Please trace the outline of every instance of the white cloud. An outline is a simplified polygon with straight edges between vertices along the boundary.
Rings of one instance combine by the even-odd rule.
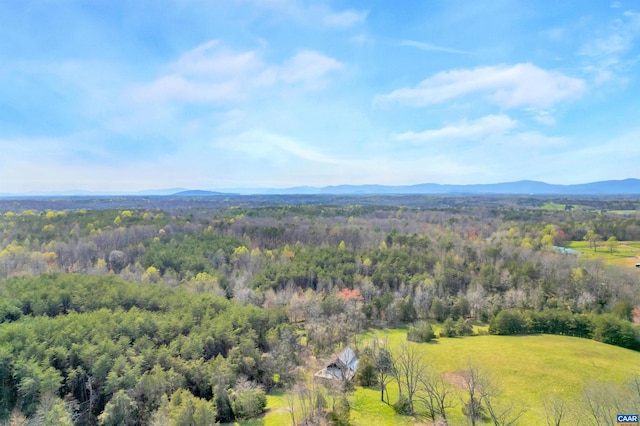
[[[458,156],[441,153],[432,155],[420,154],[407,158],[398,157],[372,152],[360,154],[357,158],[339,155],[329,155],[302,140],[286,135],[266,130],[257,129],[230,136],[216,143],[216,149],[235,150],[243,161],[245,166],[253,169],[254,178],[252,182],[260,181],[262,186],[274,185],[278,186],[315,185],[359,184],[382,183],[391,185],[396,184],[409,184],[428,181],[462,182],[472,176],[482,173],[484,169],[483,165],[458,158]],[[279,184],[273,179],[282,179]]]
[[[533,119],[538,122],[545,125],[550,126],[556,124],[556,120],[552,114],[553,110],[542,110],[544,109],[537,110],[533,109],[530,111],[533,115]]]
[[[68,138],[40,137],[18,137],[20,138],[0,139],[0,150],[3,154],[0,158],[0,165],[6,166],[14,162],[19,159],[35,159],[58,158],[63,157],[64,153],[68,151],[68,146],[69,142]]]
[[[623,73],[629,69],[630,65],[634,63],[636,59],[626,59],[625,55],[631,51],[637,39],[640,35],[640,13],[629,11],[623,13],[621,18],[615,20],[608,26],[607,33],[586,42],[577,53],[588,61],[585,70],[590,73],[595,75],[595,82],[602,83],[611,79],[617,74]]]
[[[585,82],[579,78],[570,77],[558,72],[545,70],[528,63],[509,66],[505,65],[491,66],[465,70],[456,70],[441,72],[423,81],[416,87],[399,89],[377,98],[384,101],[394,101],[419,106],[434,105],[467,95],[480,93],[485,95],[490,102],[504,108],[530,107],[537,108],[547,108],[556,103],[577,98],[585,91]]]
[[[403,143],[403,147],[412,149],[412,155],[417,156],[441,157],[443,162],[447,158],[458,164],[475,164],[478,159],[482,159],[481,164],[477,164],[478,168],[484,170],[484,173],[476,173],[475,179],[486,179],[493,171],[510,169],[513,176],[527,176],[520,173],[524,167],[529,167],[528,163],[534,159],[543,157],[547,151],[553,151],[567,146],[568,141],[563,137],[549,136],[533,131],[513,131],[520,126],[518,122],[505,115],[490,115],[474,120],[466,120],[437,129],[431,129],[420,132],[405,132],[393,136],[393,140]]]
[[[368,15],[368,11],[364,10],[349,9],[341,10],[335,10],[322,2],[314,1],[290,0],[240,0],[241,2],[250,3],[256,7],[272,10],[287,18],[292,19],[306,25],[316,26],[320,25],[333,28],[350,28],[364,22]]]
[[[583,46],[579,53],[580,54],[585,56],[596,57],[614,55],[628,50],[631,44],[632,40],[628,35],[626,36],[622,34],[616,33],[604,38],[599,38],[591,41],[587,44]]]
[[[459,140],[482,140],[488,137],[506,134],[517,125],[517,122],[505,115],[490,115],[474,121],[466,121],[453,125],[446,126],[439,129],[427,130],[420,132],[406,132],[396,135],[394,139],[401,142],[424,143],[445,142]]]
[[[434,51],[448,53],[459,54],[466,55],[472,53],[469,52],[452,48],[436,45],[430,43],[422,42],[411,40],[404,40],[400,42],[401,47],[402,46],[414,47],[426,51]]]
[[[341,12],[329,12],[323,17],[323,21],[325,25],[333,27],[341,27],[345,28],[350,27],[365,21],[369,11],[346,10]]]
[[[534,131],[529,131],[503,137],[504,144],[510,147],[528,148],[533,149],[553,147],[563,146],[567,144],[567,139],[563,137],[548,136]],[[531,159],[526,155],[520,155],[525,162]]]
[[[300,142],[290,137],[267,131],[261,130],[252,130],[230,137],[223,141],[218,143],[218,146],[240,151],[254,158],[268,159],[269,161],[278,162],[283,159],[283,155],[288,156],[292,156],[298,159],[318,163],[338,165],[346,165],[345,161],[331,157],[309,146],[309,144]]]
[[[360,33],[349,38],[349,42],[354,44],[357,45],[364,45],[369,43],[373,43],[373,39],[371,36],[364,33]]]
[[[335,59],[318,52],[310,50],[300,51],[281,65],[265,63],[260,54],[255,51],[232,51],[215,39],[182,54],[178,60],[166,67],[170,72],[134,90],[134,98],[144,102],[171,101],[180,101],[192,103],[205,103],[224,104],[236,102],[247,98],[258,89],[293,86],[305,89],[316,89],[324,83],[327,74],[343,69],[343,64]]]
[[[300,52],[284,64],[279,73],[282,80],[287,83],[313,82],[321,79],[330,72],[340,70],[343,66],[341,63],[334,59],[314,51],[305,50]]]
[[[212,40],[184,53],[170,68],[176,73],[188,75],[196,75],[201,74],[230,76],[246,73],[264,66],[255,51],[238,52],[234,52],[226,48],[217,40]]]
[[[217,83],[206,81],[191,81],[179,75],[169,75],[156,80],[142,89],[138,93],[138,99],[145,101],[173,101],[175,100],[198,103],[221,103],[239,100],[242,96],[242,88],[238,81],[230,80]]]

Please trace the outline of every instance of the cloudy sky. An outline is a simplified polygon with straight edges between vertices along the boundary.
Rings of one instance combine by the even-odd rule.
[[[81,190],[116,192],[178,187],[204,189],[350,184],[488,183],[529,179],[564,184],[640,176],[640,4],[635,1],[536,1],[374,0],[238,0],[96,1],[23,0],[0,2],[0,193]]]

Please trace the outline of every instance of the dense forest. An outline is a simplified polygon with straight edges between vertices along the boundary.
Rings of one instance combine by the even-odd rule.
[[[491,334],[547,333],[579,336],[640,351],[640,332],[632,318],[640,316],[639,271],[587,260],[556,250],[572,241],[588,241],[593,250],[615,250],[618,242],[640,240],[640,201],[604,198],[559,200],[519,197],[390,197],[338,199],[296,199],[290,204],[263,198],[251,201],[240,197],[209,203],[204,199],[182,199],[172,205],[164,199],[137,200],[130,209],[107,201],[74,205],[72,200],[4,200],[0,217],[0,418],[43,424],[161,425],[208,424],[255,417],[263,411],[269,390],[290,387],[301,380],[308,359],[328,355],[366,329],[408,325],[417,339],[427,322],[443,324],[445,335],[471,333],[471,323],[487,323]],[[561,203],[564,208],[544,208]]]

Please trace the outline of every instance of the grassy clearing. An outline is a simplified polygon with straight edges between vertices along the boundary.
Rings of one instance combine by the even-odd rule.
[[[591,381],[614,382],[621,383],[628,379],[633,372],[640,373],[640,353],[589,340],[562,336],[538,335],[536,336],[479,336],[462,338],[440,339],[435,343],[423,344],[418,346],[424,350],[424,357],[441,373],[453,373],[463,371],[470,361],[488,370],[503,389],[503,398],[530,408],[522,419],[522,424],[544,424],[544,410],[541,403],[551,394],[556,394],[569,402],[579,398],[585,385]],[[405,332],[391,331],[386,334],[392,346],[401,345],[405,340]],[[451,410],[451,419],[453,424],[464,424],[465,420],[459,407]]]
[[[612,254],[605,242],[599,242],[596,252],[592,249],[587,241],[573,241],[569,244],[569,248],[573,249],[581,253],[581,258],[589,260],[602,260],[605,264],[629,267],[635,267],[635,263],[640,263],[640,242],[636,241],[620,241]]]
[[[637,216],[640,212],[639,212],[636,210],[609,210],[608,213],[612,213],[625,216]]]
[[[554,210],[556,211],[565,210],[566,206],[565,204],[561,204],[550,202],[546,202],[542,204],[541,208],[545,210]]]
[[[454,373],[463,371],[471,361],[489,372],[503,390],[502,399],[514,402],[529,409],[518,424],[533,425],[545,424],[544,399],[555,394],[567,401],[574,401],[580,398],[585,385],[593,381],[623,383],[635,374],[640,374],[640,353],[586,339],[548,335],[526,336],[477,336],[461,338],[442,338],[433,343],[415,344],[423,353],[425,360],[441,373]],[[397,415],[391,407],[381,402],[379,390],[357,387],[351,398],[351,418],[354,425],[407,425],[424,424],[414,418]],[[268,397],[268,411],[264,417],[242,425],[284,425],[291,424],[285,394],[279,393]],[[396,329],[362,335],[359,347],[374,338],[387,339],[391,347],[398,347],[406,341],[406,330]],[[457,405],[449,411],[449,424],[467,424],[462,412],[460,398],[454,395],[453,401]],[[397,400],[397,389],[390,385],[390,402]],[[460,390],[452,387],[457,394],[461,395]]]
[[[586,210],[594,210],[594,208],[592,207],[581,205],[575,205],[571,204],[569,205],[560,203],[548,202],[544,202],[540,208],[546,210],[562,211],[567,209],[567,207],[575,211]],[[619,212],[627,212],[621,210]]]
[[[357,387],[351,399],[351,420],[354,425],[378,425],[383,426],[408,425],[413,425],[417,423],[416,419],[412,417],[397,415],[392,407],[380,401],[380,391],[376,389],[372,389]],[[394,402],[397,398],[397,389],[390,385],[390,401]]]

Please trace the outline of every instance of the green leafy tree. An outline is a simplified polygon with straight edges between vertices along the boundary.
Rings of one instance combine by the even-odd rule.
[[[441,299],[437,297],[434,297],[431,308],[431,315],[435,320],[439,322],[443,322],[449,315],[449,307],[446,302]]]
[[[442,326],[443,327],[441,333],[440,332],[441,337],[455,337],[457,334],[456,328],[456,324],[452,318],[447,318],[444,322]]]
[[[55,400],[51,403],[49,407],[46,407],[46,412],[42,416],[42,426],[73,426],[74,422],[63,401],[59,398],[55,398]]]
[[[595,251],[597,251],[597,246],[599,241],[601,241],[601,236],[597,234],[596,234],[594,230],[590,230],[584,235],[584,240],[588,242],[590,247]]]
[[[596,316],[595,322],[594,339],[601,342],[636,350],[640,349],[640,334],[639,329],[627,321],[620,319],[608,314]]]
[[[472,335],[473,333],[473,325],[470,319],[465,319],[461,317],[456,321],[455,326],[455,331],[458,336],[465,336]]]
[[[410,327],[407,333],[407,340],[414,342],[422,343],[431,341],[435,336],[432,325],[428,322],[424,321],[420,321]]]
[[[264,390],[259,387],[248,388],[235,391],[233,397],[233,408],[234,414],[237,419],[249,419],[257,416],[263,412],[266,406],[266,395]]]
[[[168,402],[165,398],[159,410],[160,414],[159,417],[166,415],[167,426],[181,426],[185,425],[196,426],[207,426],[215,424],[217,412],[214,402],[205,400],[194,396],[188,390],[180,389],[172,394]]]
[[[120,390],[115,393],[111,399],[106,405],[104,411],[100,417],[100,424],[106,426],[125,426],[137,424],[136,419],[138,415],[136,403],[124,390]]]
[[[614,306],[611,313],[615,316],[623,320],[629,321],[633,320],[632,314],[633,310],[633,305],[629,301],[625,300],[621,301]]]
[[[366,354],[362,354],[359,359],[358,368],[356,372],[355,379],[359,385],[366,387],[370,387],[376,385],[378,382],[378,380],[375,361],[372,358],[372,357]]]
[[[516,310],[502,310],[494,317],[490,324],[489,331],[491,334],[506,335],[523,334],[528,332],[528,329],[525,320],[520,312]]]

